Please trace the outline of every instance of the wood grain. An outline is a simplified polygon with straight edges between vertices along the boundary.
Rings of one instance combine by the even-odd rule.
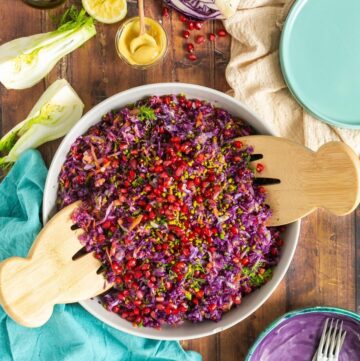
[[[245,321],[220,334],[197,340],[187,341],[183,343],[186,348],[197,350],[202,353],[204,361],[242,361],[254,340],[267,325],[285,312],[296,308],[320,305],[338,306],[360,311],[360,210],[356,216],[352,214],[343,218],[334,217],[323,211],[319,211],[306,218],[303,222],[300,242],[288,274],[276,291],[262,307]],[[225,68],[229,58],[229,37],[218,39],[215,44],[207,42],[199,47],[198,60],[194,62],[189,61],[184,50],[185,40],[180,36],[184,26],[174,11],[170,11],[170,17],[162,20],[170,41],[168,54],[162,63],[146,71],[135,70],[122,62],[117,56],[114,45],[114,37],[119,24],[107,25],[97,24],[98,35],[82,47],[63,59],[43,82],[30,89],[21,91],[8,91],[0,87],[0,124],[2,134],[24,118],[46,87],[58,77],[66,77],[84,101],[87,110],[104,99],[120,91],[142,84],[171,81],[179,81],[209,86],[225,92],[229,89],[225,77]],[[0,0],[0,43],[19,37],[53,29],[51,16],[60,14],[65,6],[45,12],[28,7],[19,0]],[[161,19],[161,6],[159,0],[145,0],[147,14],[156,19]],[[40,148],[48,165],[59,142],[55,141]],[[223,26],[220,22],[204,24],[202,33],[209,33]],[[137,14],[136,0],[128,1],[129,17]],[[80,4],[80,0],[66,1],[66,5],[73,3]]]

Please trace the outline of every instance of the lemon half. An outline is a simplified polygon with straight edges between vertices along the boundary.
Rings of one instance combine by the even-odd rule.
[[[82,0],[83,6],[87,13],[99,22],[109,24],[121,21],[125,17],[127,13],[127,4],[126,0]]]

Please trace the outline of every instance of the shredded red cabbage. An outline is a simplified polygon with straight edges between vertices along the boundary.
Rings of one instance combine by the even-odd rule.
[[[100,298],[104,307],[136,325],[159,328],[162,324],[177,325],[186,320],[198,322],[208,319],[216,321],[234,306],[240,304],[243,296],[264,284],[271,277],[273,268],[277,263],[282,242],[279,228],[267,228],[264,223],[272,213],[265,204],[265,189],[253,184],[255,170],[251,168],[250,157],[253,150],[234,138],[252,134],[253,130],[241,120],[233,118],[228,112],[204,101],[189,100],[184,95],[153,96],[121,109],[107,113],[98,124],[92,127],[72,145],[59,175],[58,206],[61,208],[79,199],[83,200],[82,206],[74,212],[73,219],[85,231],[79,241],[102,262],[106,279],[115,285]]]
[[[218,9],[215,4],[215,0],[165,0],[165,4],[169,6],[174,8],[183,14],[191,18],[202,20],[220,19],[224,17]]]

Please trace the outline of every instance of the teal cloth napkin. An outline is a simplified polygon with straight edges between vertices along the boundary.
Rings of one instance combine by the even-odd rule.
[[[178,342],[172,341],[157,341],[129,335],[106,325],[92,316],[78,304],[57,305],[52,316],[44,326],[34,329],[26,328],[16,324],[0,307],[0,361],[7,361],[101,361],[154,361],[201,361],[201,357],[197,352],[184,351]],[[11,256],[26,256],[34,239],[41,228],[40,209],[47,170],[39,152],[35,150],[30,150],[23,154],[0,185],[0,261]]]

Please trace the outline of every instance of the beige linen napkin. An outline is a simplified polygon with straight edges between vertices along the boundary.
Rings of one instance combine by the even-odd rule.
[[[227,31],[232,35],[231,56],[226,72],[226,78],[232,89],[231,93],[238,99],[242,101],[273,127],[277,135],[286,137],[304,144],[312,149],[317,150],[323,143],[333,140],[341,140],[353,147],[358,154],[360,154],[360,131],[342,129],[330,126],[316,119],[304,111],[291,95],[282,77],[279,61],[279,42],[282,25],[294,0],[240,0],[238,10],[234,16],[224,21]]]

